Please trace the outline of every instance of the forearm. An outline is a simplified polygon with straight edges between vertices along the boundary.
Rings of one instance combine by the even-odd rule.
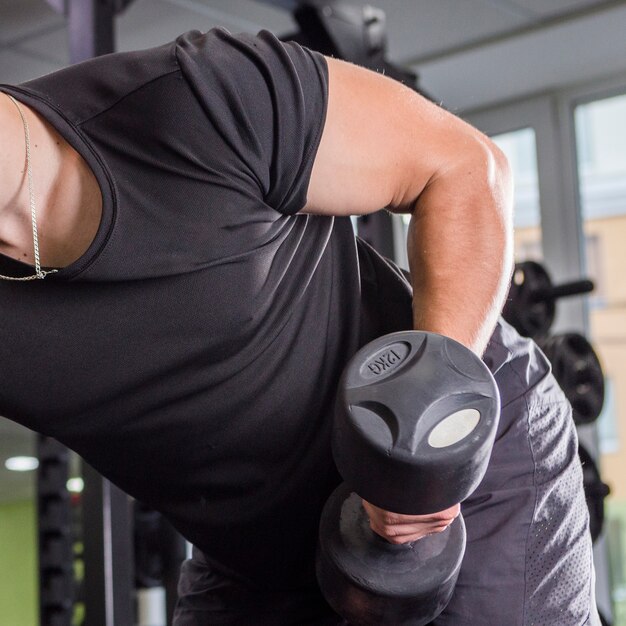
[[[512,183],[506,159],[495,148],[478,143],[465,160],[459,162],[430,181],[419,196],[414,208],[409,229],[408,252],[414,293],[413,306],[414,327],[447,335],[466,345],[478,354],[483,352],[502,308],[509,284],[512,268]]]

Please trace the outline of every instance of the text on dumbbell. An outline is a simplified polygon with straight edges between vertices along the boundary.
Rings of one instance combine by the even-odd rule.
[[[375,360],[368,364],[368,369],[376,375],[382,374],[399,363],[403,358],[393,350],[389,350],[378,357]]]

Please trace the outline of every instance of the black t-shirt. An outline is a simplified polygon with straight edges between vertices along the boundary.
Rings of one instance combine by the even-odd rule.
[[[191,32],[160,48],[101,57],[5,90],[43,115],[91,166],[101,188],[104,212],[96,238],[81,259],[44,280],[21,283],[0,281],[2,324],[0,334],[0,414],[65,443],[125,491],[166,514],[182,533],[223,570],[268,586],[296,587],[312,579],[312,561],[320,509],[338,478],[330,455],[329,436],[335,387],[343,366],[359,342],[360,286],[355,240],[349,220],[300,214],[325,117],[328,75],[323,57],[293,44],[283,44],[268,33],[233,37],[223,30]],[[0,274],[32,274],[32,268],[2,256]]]

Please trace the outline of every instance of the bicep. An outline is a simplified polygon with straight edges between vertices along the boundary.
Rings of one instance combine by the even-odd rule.
[[[410,212],[420,194],[434,177],[447,168],[467,148],[486,139],[477,131],[456,117],[394,80],[348,63],[328,58],[328,108],[324,128],[312,171],[304,212],[335,215],[354,215],[370,213],[385,207],[398,212]]]

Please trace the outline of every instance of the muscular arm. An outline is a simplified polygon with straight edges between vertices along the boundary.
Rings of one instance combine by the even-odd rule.
[[[512,182],[506,159],[494,144],[477,130],[393,80],[341,61],[328,59],[329,79],[329,98],[327,119],[313,169],[305,212],[336,215],[366,214],[384,207],[391,211],[411,214],[408,249],[414,293],[414,328],[437,332],[452,337],[481,354],[493,329],[505,297],[512,267]]]
[[[386,206],[389,211],[411,213],[408,243],[408,253],[414,292],[413,305],[414,328],[448,335],[482,355],[505,298],[512,268],[512,180],[505,157],[489,139],[467,124],[394,81],[344,62],[328,59],[329,77],[329,98],[327,119],[313,169],[305,212],[332,215],[354,215],[370,213]],[[459,512],[459,504],[433,515],[409,516],[386,511],[364,502],[373,530],[392,543],[406,543],[445,529]]]

